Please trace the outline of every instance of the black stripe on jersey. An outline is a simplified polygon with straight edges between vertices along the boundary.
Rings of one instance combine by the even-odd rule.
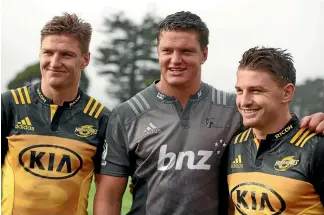
[[[28,91],[27,86],[23,86],[25,87],[14,89],[16,90],[11,90],[11,91],[15,104],[31,104],[31,101],[30,96]]]
[[[301,128],[294,136],[290,141],[290,143],[302,148],[306,144],[309,139],[316,135],[316,133],[312,132],[309,130],[305,128]]]
[[[91,96],[86,106],[83,111],[86,114],[95,118],[99,118],[98,117],[102,111],[104,107],[104,105],[103,105],[96,100],[92,97]]]

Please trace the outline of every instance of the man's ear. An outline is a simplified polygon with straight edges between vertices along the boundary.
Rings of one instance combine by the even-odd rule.
[[[84,53],[83,56],[83,61],[81,65],[81,69],[83,70],[84,69],[89,65],[90,59],[90,52],[86,52],[88,53]]]
[[[293,99],[295,92],[295,88],[293,84],[290,83],[285,86],[284,87],[284,92],[282,100],[283,103],[288,103]]]
[[[202,53],[203,53],[202,59],[202,63],[200,64],[204,64],[207,59],[208,55],[208,47],[207,46],[203,49]]]

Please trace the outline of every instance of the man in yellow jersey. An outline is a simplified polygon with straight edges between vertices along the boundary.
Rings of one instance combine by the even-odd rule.
[[[100,165],[103,148],[106,127],[110,111],[96,100],[85,93],[79,87],[81,70],[88,66],[90,59],[89,47],[92,31],[91,25],[73,14],[65,13],[61,16],[56,16],[46,24],[41,31],[40,66],[42,77],[40,83],[11,90],[1,95],[1,124],[2,134],[1,138],[2,194],[2,215],[83,215],[87,214],[88,193],[94,172],[97,172]]]
[[[236,101],[238,109],[243,118],[244,125],[250,128],[234,137],[229,147],[228,178],[229,192],[231,199],[235,206],[235,214],[279,214],[283,215],[310,214],[317,215],[324,214],[324,136],[316,133],[305,128],[301,128],[300,123],[296,115],[290,113],[289,104],[293,97],[295,92],[296,72],[291,55],[284,50],[272,48],[256,48],[248,49],[243,55],[238,69],[236,87]]]

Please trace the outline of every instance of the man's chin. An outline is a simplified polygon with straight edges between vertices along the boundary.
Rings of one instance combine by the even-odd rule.
[[[254,119],[243,119],[243,125],[248,128],[252,128],[251,127],[253,128],[255,127],[259,124],[258,120]]]
[[[176,86],[182,86],[190,84],[189,82],[191,82],[187,80],[182,77],[171,77],[173,78],[169,78],[167,81],[169,85]]]
[[[65,81],[59,80],[51,80],[47,83],[48,85],[48,86],[54,89],[63,89],[67,87],[67,85],[63,82]]]

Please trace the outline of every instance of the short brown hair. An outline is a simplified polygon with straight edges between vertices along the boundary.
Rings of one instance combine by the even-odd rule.
[[[169,15],[163,20],[160,22],[157,28],[157,40],[158,44],[159,44],[161,33],[164,31],[188,31],[192,30],[197,32],[199,35],[199,39],[200,45],[202,50],[208,46],[209,40],[209,30],[207,27],[206,23],[202,21],[202,19],[197,15],[193,13],[186,11],[181,11],[173,14]]]
[[[265,70],[269,72],[275,76],[281,85],[285,85],[286,84],[291,83],[295,86],[296,78],[296,69],[294,68],[294,64],[292,55],[284,50],[277,48],[254,47],[248,50],[243,54],[242,58],[239,62],[239,66],[238,69],[259,70]]]
[[[63,15],[61,16],[55,16],[48,22],[44,26],[41,31],[41,42],[46,36],[51,35],[67,35],[72,36],[78,39],[80,43],[81,53],[85,53],[89,51],[89,46],[91,38],[92,32],[92,28],[90,24],[86,22],[85,22],[81,19],[75,14],[63,13]]]

